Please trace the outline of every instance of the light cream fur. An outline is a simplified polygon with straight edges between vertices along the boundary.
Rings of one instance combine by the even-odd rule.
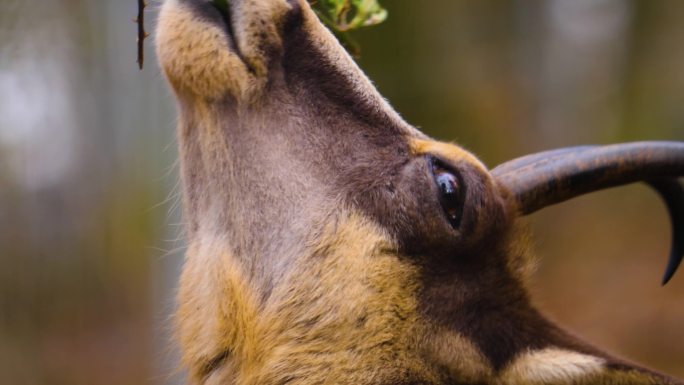
[[[604,366],[604,360],[599,358],[570,351],[553,348],[547,348],[540,350],[528,352],[518,358],[502,372],[499,378],[499,383],[514,385],[555,384],[559,385],[570,384],[594,374],[600,373]]]
[[[175,0],[167,0],[161,9],[156,37],[157,55],[164,71],[177,92],[187,97],[209,100],[213,100],[230,95],[239,100],[250,99],[261,90],[266,81],[265,58],[260,51],[265,44],[279,44],[279,38],[270,20],[285,12],[286,4],[284,0],[240,1],[241,12],[236,13],[237,33],[236,39],[243,54],[243,58],[229,48],[229,39],[221,26],[209,23],[200,19],[189,9]]]

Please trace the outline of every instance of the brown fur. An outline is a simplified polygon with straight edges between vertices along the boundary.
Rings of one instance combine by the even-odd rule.
[[[179,101],[179,142],[189,246],[180,284],[177,319],[184,363],[194,384],[513,384],[530,383],[587,384],[592,383],[635,384],[670,383],[664,377],[614,359],[578,341],[549,322],[531,306],[524,284],[530,266],[524,233],[510,216],[509,198],[475,156],[460,147],[431,140],[404,121],[388,105],[303,0],[229,0],[230,12],[224,15],[204,0],[169,0],[163,5],[157,32],[157,49],[162,67]],[[444,216],[432,170],[435,161],[457,175],[463,196],[462,219],[456,227]]]

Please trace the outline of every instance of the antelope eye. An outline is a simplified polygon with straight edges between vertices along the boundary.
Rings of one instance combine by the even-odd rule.
[[[455,229],[459,229],[463,210],[464,198],[462,180],[459,174],[446,166],[439,160],[433,159],[432,164],[432,173],[436,184],[438,188],[439,197],[439,201],[446,216],[449,222]]]

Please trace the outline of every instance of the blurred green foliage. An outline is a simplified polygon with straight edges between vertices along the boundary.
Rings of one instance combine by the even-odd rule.
[[[342,44],[352,55],[356,57],[360,56],[361,49],[356,40],[351,36],[350,31],[363,27],[373,26],[383,22],[388,16],[387,10],[380,6],[377,0],[315,0],[311,2],[314,10],[321,20],[335,35]]]
[[[384,21],[387,17],[387,11],[375,0],[319,0],[312,3],[316,12],[324,23],[337,31],[344,32],[363,27],[375,25]]]

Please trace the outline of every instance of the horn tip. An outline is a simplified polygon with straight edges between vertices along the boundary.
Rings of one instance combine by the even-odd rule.
[[[664,286],[669,282],[676,272],[681,262],[684,257],[684,253],[678,253],[673,250],[669,258],[668,263],[662,278],[661,285]]]

